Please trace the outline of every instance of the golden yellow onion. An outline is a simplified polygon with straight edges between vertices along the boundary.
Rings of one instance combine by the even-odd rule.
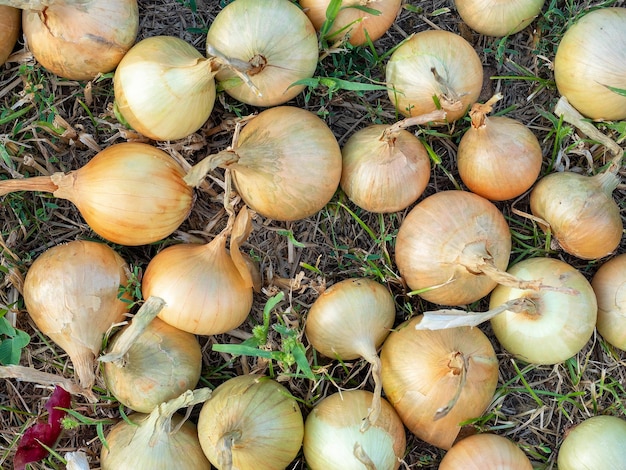
[[[279,106],[262,111],[245,125],[231,148],[206,158],[195,166],[184,179],[192,186],[198,186],[208,172],[219,166],[230,169],[238,193],[249,207],[264,217],[284,221],[298,220],[311,216],[323,208],[331,199],[338,188],[342,169],[341,150],[333,133],[324,121],[311,112],[294,106]]]
[[[374,42],[384,35],[389,29],[395,20],[401,8],[402,0],[343,0],[326,37],[329,42],[336,42],[346,37],[352,45],[356,46],[366,44],[370,40]],[[313,24],[317,31],[321,30],[322,26],[327,19],[327,10],[331,4],[331,0],[300,0],[299,3]]]
[[[480,58],[471,45],[458,34],[442,30],[427,30],[415,34],[399,46],[392,54],[386,66],[386,81],[390,88],[389,97],[399,113],[408,116],[422,115],[440,108],[446,111],[446,122],[453,122],[465,115],[468,109],[479,97],[483,81],[483,70]]]
[[[386,400],[382,400],[381,413],[376,423],[363,432],[361,426],[363,419],[367,416],[369,407],[373,397],[371,392],[363,390],[349,390],[329,395],[316,404],[307,417],[305,424],[303,450],[306,463],[311,470],[329,470],[398,469],[406,447],[406,436],[403,424],[394,409]]]
[[[569,293],[546,289],[534,290],[522,290],[500,285],[493,290],[490,297],[490,308],[494,308],[514,299],[522,298],[530,300],[530,305],[518,312],[507,310],[491,319],[491,326],[498,340],[504,349],[524,361],[535,364],[555,364],[566,360],[578,353],[590,339],[595,327],[597,315],[597,301],[592,287],[587,279],[574,267],[560,260],[552,258],[531,258],[519,262],[509,268],[508,272],[522,279],[542,279],[543,283],[551,286],[568,288],[577,293]]]
[[[72,362],[78,381],[83,388],[90,389],[95,381],[95,360],[101,348],[104,334],[116,323],[122,321],[129,304],[118,297],[119,287],[127,285],[129,268],[123,258],[107,245],[96,242],[78,240],[49,248],[36,259],[27,272],[23,289],[24,301],[29,314],[41,332],[49,337],[68,354]]]
[[[423,124],[445,117],[444,111],[437,111],[425,115],[406,119],[390,126],[380,124],[370,125],[352,134],[342,147],[342,171],[340,185],[345,194],[358,206],[370,212],[381,213],[397,212],[406,208],[416,201],[423,193],[430,179],[430,160],[427,152],[419,137],[404,129],[410,125]]]
[[[387,398],[409,430],[419,438],[442,449],[449,449],[453,444],[460,430],[459,423],[481,415],[492,400],[498,380],[498,362],[493,348],[487,336],[478,328],[463,327],[435,330],[415,330],[422,316],[416,316],[393,331],[386,340],[381,352],[383,388]]]
[[[232,233],[228,227],[210,242],[205,244],[180,244],[167,247],[154,256],[145,270],[142,281],[142,294],[145,299],[154,296],[164,300],[166,304],[159,314],[159,318],[178,329],[194,334],[207,335],[220,334],[240,326],[247,317],[252,307],[253,293],[253,283],[249,269],[238,248],[249,235],[252,226],[245,207],[240,213]],[[226,243],[230,235],[230,250],[226,250]]]
[[[616,256],[600,266],[592,279],[591,284],[596,295],[598,305],[597,328],[599,334],[609,343],[622,350],[626,350],[626,252]]]
[[[285,387],[272,379],[256,374],[233,377],[215,389],[210,400],[205,402],[198,418],[198,436],[203,450],[210,462],[220,470],[233,469],[245,469],[284,470],[295,459],[302,446],[304,430],[304,420],[297,402]]]
[[[144,39],[133,46],[120,62],[114,76],[114,90],[116,106],[124,118],[133,129],[154,140],[173,140],[183,138],[197,131],[207,120],[212,112],[216,97],[214,61],[203,57],[194,47],[181,39],[170,36],[157,36]]]
[[[533,466],[527,456],[517,445],[507,438],[492,433],[483,433],[469,436],[460,440],[446,453],[439,466],[439,470],[533,470]]]
[[[297,5],[288,0],[238,0],[229,4],[218,13],[209,27],[207,38],[207,55],[225,58],[231,65],[220,69],[215,78],[228,94],[241,102],[256,106],[268,107],[283,104],[295,97],[304,89],[304,85],[290,86],[296,81],[312,77],[317,66],[319,50],[316,31],[308,18]],[[242,74],[247,78],[242,81]]]
[[[0,66],[4,64],[9,56],[12,52],[16,44],[21,27],[21,23],[22,13],[20,9],[8,6],[0,5]]]
[[[73,202],[91,229],[100,236],[114,243],[131,246],[146,244],[161,240],[173,233],[189,214],[193,201],[193,189],[182,180],[185,174],[180,164],[162,150],[147,144],[127,142],[113,145],[100,152],[81,168],[67,173],[55,173],[51,175],[0,181],[0,196],[16,191],[24,190],[50,192],[56,197]]]
[[[458,173],[464,184],[473,192],[493,201],[500,201],[516,198],[532,187],[539,175],[542,163],[542,151],[539,141],[532,131],[519,121],[505,116],[486,117],[491,112],[493,103],[503,97],[499,94],[484,104],[475,103],[470,110],[471,124],[459,142],[457,156]]]
[[[498,37],[511,35],[520,31],[531,23],[541,11],[546,0],[455,0],[454,2],[461,19],[471,28],[481,34]]]
[[[566,31],[559,44],[554,60],[554,72],[556,84],[560,93],[581,113],[587,117],[596,120],[626,120],[626,97],[623,92],[626,88],[626,7],[608,7],[591,11],[581,18]],[[622,90],[620,94],[616,89]]]
[[[28,9],[23,12],[23,30],[28,46],[38,62],[51,72],[59,76],[73,80],[91,80],[98,74],[112,71],[135,41],[139,24],[137,0],[14,0],[10,1],[15,4],[22,4]]]
[[[548,224],[540,223],[541,228],[547,231],[549,229],[561,248],[568,253],[582,259],[596,259],[609,255],[619,246],[623,233],[623,225],[619,207],[612,195],[620,180],[619,176],[612,171],[604,171],[593,176],[587,176],[569,171],[552,173],[540,179],[530,193],[530,206],[532,214]]]

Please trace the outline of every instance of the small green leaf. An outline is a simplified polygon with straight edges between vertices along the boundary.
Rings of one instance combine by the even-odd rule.
[[[606,88],[615,93],[621,96],[622,96],[626,97],[626,90],[606,85],[604,85]]]

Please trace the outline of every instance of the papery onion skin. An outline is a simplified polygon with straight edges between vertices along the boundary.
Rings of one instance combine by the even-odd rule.
[[[232,435],[232,468],[249,469],[261,467],[266,470],[281,470],[286,468],[296,457],[301,448],[304,431],[304,422],[301,411],[296,401],[285,387],[272,379],[256,374],[233,377],[214,389],[211,399],[205,402],[198,418],[198,434],[203,451],[213,465],[220,469],[224,468],[220,458],[221,440]]]
[[[193,334],[206,335],[220,334],[238,327],[245,321],[252,307],[253,291],[251,286],[246,285],[226,249],[226,234],[222,233],[211,242],[206,244],[180,244],[167,247],[152,258],[144,273],[142,281],[142,294],[144,298],[155,296],[165,299],[166,305],[160,312],[158,317],[170,325]]]
[[[590,470],[623,469],[626,461],[626,447],[624,443],[626,439],[626,420],[617,417],[606,415],[599,415],[588,418],[569,430],[560,446],[557,460],[559,470]]]
[[[190,421],[179,414],[173,414],[171,421],[171,428],[177,430],[174,434],[158,434],[158,439],[153,446],[144,446],[140,448],[132,443],[138,432],[145,433],[139,426],[149,415],[142,413],[133,413],[127,416],[132,424],[122,420],[112,427],[106,437],[107,445],[102,446],[100,461],[103,470],[137,470],[141,468],[149,468],[153,470],[172,470],[172,468],[202,470],[211,470],[212,468],[201,449],[198,438],[197,427]],[[142,443],[148,442],[152,434],[141,439]],[[155,447],[162,450],[155,451]]]
[[[202,56],[194,47],[180,38],[169,36],[158,36],[144,39],[133,46],[120,62],[114,76],[114,91],[117,108],[127,122],[136,131],[153,140],[173,140],[183,138],[197,131],[208,119],[213,109],[216,95],[214,75],[210,61]]]
[[[118,401],[132,410],[143,413],[150,413],[157,405],[179,396],[184,392],[195,388],[199,380],[202,366],[202,355],[200,346],[195,336],[171,326],[155,317],[126,353],[121,367],[113,362],[104,362],[102,372],[107,388]],[[109,348],[113,348],[116,343],[117,335],[109,343]]]
[[[22,13],[19,9],[7,6],[0,6],[0,65],[4,64],[9,56],[12,52],[16,44],[21,27],[21,19]]]
[[[478,98],[482,89],[483,79],[483,68],[477,53],[467,41],[457,34],[441,30],[427,30],[415,34],[394,51],[386,66],[386,81],[389,85],[389,98],[399,112],[406,116],[414,116],[424,114],[439,109],[433,97],[439,100],[441,108],[446,111],[446,122],[452,123],[465,115],[467,110]],[[449,101],[444,98],[445,91],[435,77],[433,70],[447,83],[449,89],[447,94]],[[450,89],[456,96],[451,97]]]
[[[370,40],[374,42],[384,35],[392,25],[401,8],[401,0],[343,0],[340,10],[335,18],[332,26],[328,33],[329,37],[329,42],[334,43],[347,35],[350,44],[357,46],[366,44]],[[318,32],[326,20],[326,12],[331,0],[300,0],[299,3],[313,24]],[[378,11],[377,16],[355,7],[363,7]]]
[[[455,0],[455,6],[462,20],[476,32],[489,36],[501,37],[517,33],[530,24],[540,12],[546,0]]]
[[[423,193],[430,179],[430,159],[421,141],[413,134],[405,130],[400,130],[391,142],[379,138],[388,126],[382,125],[371,125],[354,133],[345,143],[342,149],[343,162],[340,186],[349,198],[358,206],[370,212],[379,213],[397,212],[406,208],[416,201]]]
[[[620,179],[609,172],[600,173],[590,177],[569,171],[552,173],[540,179],[530,193],[530,206],[532,214],[549,223],[551,232],[563,250],[570,254],[582,259],[596,259],[609,255],[619,246],[623,233],[623,225],[619,207],[611,195]]]
[[[91,80],[98,74],[112,71],[135,41],[139,24],[137,0],[96,0],[81,3],[80,7],[70,0],[57,0],[39,10],[24,10],[23,15],[23,30],[29,47],[37,61],[49,71],[61,77],[73,80]]]
[[[123,258],[105,243],[78,240],[49,248],[36,259],[27,272],[23,289],[24,302],[31,317],[41,332],[49,337],[70,355],[79,384],[89,390],[95,382],[95,360],[100,350],[104,334],[115,324],[123,320],[129,304],[118,297],[119,287],[127,285],[129,267]]]
[[[493,290],[490,297],[490,308],[494,308],[510,300],[518,298],[529,298],[536,307],[536,311],[517,313],[506,311],[491,319],[492,328],[500,344],[509,352],[525,362],[536,364],[554,364],[564,361],[579,352],[591,338],[595,327],[597,315],[597,301],[589,281],[574,267],[560,260],[553,258],[531,258],[519,262],[509,268],[508,272],[520,278],[528,280],[541,279],[543,284],[555,287],[566,287],[577,290],[579,294],[571,294],[546,290],[519,290],[500,285]]]
[[[440,462],[439,470],[534,470],[531,462],[523,451],[509,439],[495,434],[486,433],[468,436],[455,443]]]
[[[237,190],[247,205],[261,215],[274,220],[287,221],[303,219],[317,213],[331,200],[339,185],[342,168],[341,150],[331,130],[324,121],[309,111],[291,106],[280,106],[265,110],[245,125],[240,134],[234,152],[240,157],[237,162],[229,166]]]
[[[598,333],[610,344],[622,350],[626,350],[626,253],[614,257],[599,267],[592,279],[591,284],[596,295],[598,305],[597,326]]]
[[[383,388],[387,398],[409,430],[419,438],[430,444],[443,449],[449,449],[453,444],[460,430],[459,423],[480,416],[491,402],[498,382],[498,362],[494,349],[486,335],[478,328],[462,327],[437,330],[416,330],[415,325],[421,320],[421,316],[417,316],[400,325],[388,336],[381,350]],[[439,409],[449,404],[458,389],[460,379],[459,366],[462,362],[462,355],[468,360],[466,382],[456,403],[447,415],[435,421],[434,416]]]
[[[561,39],[554,60],[554,75],[558,90],[580,113],[593,120],[626,120],[626,97],[608,88],[626,89],[626,8],[608,7],[591,11],[581,18],[568,29]]]
[[[494,264],[501,270],[505,270],[509,262],[511,239],[509,228],[503,215],[495,205],[482,197],[466,191],[450,190],[436,193],[422,200],[413,208],[402,222],[396,240],[395,260],[401,275],[408,286],[413,290],[420,290],[419,295],[427,301],[443,305],[464,305],[479,300],[491,292],[497,283],[489,277],[479,273],[472,272],[458,263],[462,252],[484,251],[493,257]]]
[[[503,116],[486,117],[482,127],[469,127],[458,144],[457,161],[459,175],[466,186],[473,192],[493,201],[503,201],[519,196],[532,187],[540,174],[542,163],[542,151],[538,139],[527,127],[517,120]]]
[[[361,470],[366,467],[354,456],[354,446],[357,442],[378,469],[398,469],[406,447],[406,436],[403,424],[394,409],[386,400],[382,400],[381,413],[376,423],[363,432],[360,431],[361,422],[367,414],[373,397],[371,392],[363,390],[349,390],[327,396],[315,405],[307,417],[305,424],[303,450],[306,463],[311,470]]]
[[[317,66],[319,51],[316,31],[308,18],[299,7],[287,0],[238,0],[229,4],[217,14],[208,31],[207,38],[207,52],[210,57],[213,49],[227,57],[239,60],[249,64],[252,68],[247,73],[254,86],[260,91],[261,97],[247,84],[242,81],[232,69],[225,67],[218,72],[216,79],[228,94],[240,101],[254,106],[267,107],[284,104],[302,92],[304,85],[290,86],[296,81],[312,77]]]

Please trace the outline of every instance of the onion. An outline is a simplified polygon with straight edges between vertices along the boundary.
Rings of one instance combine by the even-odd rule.
[[[607,170],[590,177],[568,171],[552,173],[539,180],[530,194],[530,207],[533,215],[542,219],[541,228],[546,231],[550,230],[560,246],[564,251],[581,259],[597,259],[611,254],[619,245],[624,230],[619,207],[611,195],[621,179],[615,172]]]
[[[103,365],[103,376],[108,389],[119,402],[135,411],[149,413],[162,403],[179,396],[186,391],[194,388],[198,382],[201,374],[202,356],[200,345],[194,335],[177,329],[154,317],[162,308],[164,304],[163,299],[151,297],[146,300],[131,322],[115,335],[109,344],[109,352],[99,358]]]
[[[406,208],[415,202],[423,193],[430,179],[430,160],[424,146],[416,136],[404,129],[410,125],[425,124],[431,121],[445,118],[444,111],[436,111],[425,115],[406,119],[390,126],[380,124],[368,126],[356,132],[347,140],[342,149],[342,171],[340,183],[341,188],[356,205],[370,212],[381,213],[397,212]]]
[[[423,316],[416,316],[390,333],[383,345],[381,353],[383,388],[387,398],[398,414],[407,428],[420,439],[439,448],[448,449],[452,446],[460,430],[460,423],[469,419],[479,417],[491,402],[498,380],[498,362],[493,347],[484,333],[478,328],[462,327],[437,330],[415,330]]]
[[[139,24],[138,6],[136,0],[1,0],[0,4],[13,6],[24,9],[22,23],[23,31],[29,48],[38,62],[52,73],[71,80],[91,80],[98,74],[112,71],[135,41]]]
[[[591,11],[581,18],[568,29],[561,39],[554,60],[554,72],[556,84],[559,91],[578,111],[589,118],[597,120],[626,120],[626,96],[622,93],[626,88],[626,8],[608,7]],[[621,94],[614,89],[622,90]]]
[[[606,415],[601,415],[588,418],[569,430],[560,446],[557,459],[559,470],[591,470],[622,469],[626,460],[626,448],[624,444],[626,437],[626,420],[617,417]]]
[[[511,35],[520,31],[530,24],[540,12],[546,0],[455,0],[454,2],[461,19],[471,28],[481,34],[498,37]]]
[[[551,258],[529,258],[510,267],[508,272],[522,279],[542,279],[546,284],[565,287],[577,291],[577,295],[551,290],[520,290],[505,286],[497,286],[490,295],[490,308],[494,308],[513,299],[528,299],[526,306],[517,312],[507,310],[491,319],[492,328],[500,344],[509,352],[526,362],[537,364],[554,364],[564,361],[579,352],[589,340],[594,331],[597,315],[597,304],[594,292],[588,280],[574,267],[560,260]]]
[[[279,106],[262,111],[244,126],[231,148],[206,158],[192,168],[185,179],[191,186],[198,186],[208,172],[219,166],[229,169],[238,192],[249,207],[264,217],[284,221],[304,219],[318,212],[331,200],[339,185],[342,167],[341,150],[334,135],[326,123],[311,112],[294,106]]]
[[[114,75],[114,90],[116,106],[124,118],[133,129],[154,140],[173,140],[185,137],[197,131],[207,120],[212,112],[216,96],[214,74],[215,60],[205,58],[191,45],[179,38],[168,36],[158,36],[144,39],[133,46],[121,61]]]
[[[354,46],[364,45],[369,41],[374,42],[384,35],[392,25],[401,8],[402,0],[344,0],[339,2],[340,6],[329,30],[326,34],[326,38],[334,42],[346,39]],[[316,29],[319,32],[327,19],[327,12],[332,0],[299,0],[300,4]]]
[[[198,433],[202,449],[212,464],[221,470],[262,468],[266,470],[283,470],[296,457],[301,448],[304,430],[304,421],[298,404],[285,387],[268,377],[254,374],[231,378],[216,388],[211,399],[203,405],[198,420]]]
[[[291,86],[296,81],[312,77],[317,66],[319,51],[316,32],[310,21],[298,6],[288,0],[239,0],[229,4],[217,14],[208,31],[207,38],[207,52],[209,57],[214,56],[224,59],[235,67],[226,67],[221,69],[215,77],[227,93],[241,102],[256,106],[268,107],[283,104],[295,97],[304,89],[304,85]]]
[[[395,260],[404,282],[425,300],[442,305],[462,305],[472,303],[486,296],[498,283],[524,288],[537,289],[543,286],[540,282],[522,281],[504,272],[509,262],[511,239],[509,228],[503,215],[495,205],[482,197],[466,191],[450,190],[436,193],[422,200],[413,208],[402,222],[396,240]]]
[[[142,281],[142,294],[145,299],[154,296],[164,299],[166,305],[159,313],[159,318],[178,329],[194,334],[207,335],[220,334],[238,327],[245,321],[252,307],[253,293],[253,283],[249,268],[239,250],[239,245],[245,241],[251,230],[251,222],[245,206],[240,212],[232,229],[228,227],[210,242],[206,244],[180,244],[167,247],[154,256],[145,270]],[[230,252],[226,248],[226,243],[230,234]]]
[[[312,470],[351,470],[374,469],[398,469],[406,447],[406,436],[403,424],[392,406],[385,399],[381,401],[381,413],[376,423],[363,432],[360,424],[368,413],[368,409],[373,397],[371,392],[363,390],[352,390],[329,395],[316,404],[307,417],[305,424],[303,451],[307,466]]]
[[[380,412],[382,385],[380,377],[380,361],[377,351],[389,333],[395,320],[395,304],[393,298],[387,289],[377,282],[366,278],[357,278],[340,281],[324,291],[315,301],[308,312],[305,328],[305,333],[312,346],[324,356],[344,361],[364,358],[371,366],[375,387],[370,412],[363,423],[365,429],[376,421]]]
[[[12,52],[16,44],[20,30],[22,14],[20,9],[7,6],[0,6],[0,65],[4,64]]]
[[[176,412],[179,408],[191,406],[205,401],[212,395],[209,387],[187,392],[176,398],[161,404],[149,414],[134,413],[116,424],[105,437],[107,444],[102,447],[100,461],[102,470],[135,470],[140,469],[163,470],[180,469],[211,470],[212,467],[202,451],[198,437],[197,426]]]
[[[591,283],[596,296],[598,306],[597,325],[598,333],[610,344],[622,350],[626,350],[626,254],[623,253],[602,264],[593,277]]]
[[[184,172],[181,166],[165,152],[147,144],[126,142],[113,145],[100,152],[81,168],[65,174],[60,172],[51,175],[0,181],[0,196],[16,191],[28,190],[50,192],[56,197],[73,202],[91,229],[100,236],[114,243],[131,246],[142,245],[161,240],[173,233],[188,216],[193,202],[193,189],[183,182]]]
[[[390,88],[389,97],[399,113],[408,116],[422,115],[440,108],[446,111],[446,122],[453,122],[465,115],[466,111],[478,98],[482,89],[483,73],[481,61],[476,52],[466,40],[454,33],[441,30],[427,30],[415,34],[400,45],[392,54],[386,66],[386,81]]]
[[[521,195],[531,187],[538,178],[542,164],[542,152],[540,144],[533,132],[520,122],[514,119],[502,116],[487,117],[496,101],[503,97],[498,94],[484,104],[475,103],[470,110],[471,124],[459,142],[457,156],[458,171],[463,183],[473,192],[491,200],[500,201],[511,199]]]
[[[455,443],[440,462],[439,470],[532,470],[533,466],[523,451],[515,444],[507,438],[495,434],[484,433],[468,436]]]
[[[104,334],[116,323],[122,320],[129,304],[118,297],[119,287],[127,284],[129,268],[126,262],[108,245],[90,241],[73,241],[49,248],[34,261],[26,274],[23,290],[24,301],[30,316],[42,333],[46,335],[67,353],[71,360],[79,383],[84,389],[90,389],[95,382],[94,363],[101,347]]]

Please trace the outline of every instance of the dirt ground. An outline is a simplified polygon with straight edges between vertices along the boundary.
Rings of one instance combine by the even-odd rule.
[[[257,218],[244,250],[255,255],[262,275],[263,291],[256,294],[250,319],[233,333],[200,338],[203,352],[203,385],[217,386],[228,377],[252,371],[268,373],[268,364],[251,357],[234,359],[211,350],[212,344],[239,342],[261,318],[265,301],[281,290],[287,295],[280,307],[288,324],[300,332],[308,309],[324,288],[348,277],[385,275],[383,281],[398,303],[396,325],[417,313],[437,308],[416,297],[409,297],[395,266],[386,264],[385,255],[393,256],[395,234],[408,211],[381,216],[360,211],[339,191],[326,208],[310,218],[290,223]],[[12,57],[0,70],[0,145],[14,167],[1,163],[0,176],[33,175],[78,169],[100,150],[129,137],[113,113],[112,78],[103,78],[89,84],[59,79],[37,65],[21,38]],[[501,348],[487,324],[480,327],[491,338],[500,363],[498,392],[483,417],[466,432],[492,431],[512,439],[524,450],[538,470],[556,468],[557,452],[566,430],[593,414],[626,415],[625,353],[609,346],[596,334],[574,359],[552,366],[530,366],[518,361]],[[505,96],[496,107],[527,125],[541,141],[546,169],[555,143],[554,127],[548,118],[559,96],[553,82],[552,60],[568,16],[599,5],[626,6],[624,1],[610,2],[574,0],[546,2],[541,15],[527,28],[505,40],[477,35],[461,22],[451,0],[408,1],[390,30],[374,45],[380,56],[413,33],[429,29],[441,29],[461,34],[474,46],[484,66],[485,81],[480,102],[499,92]],[[71,378],[71,365],[65,353],[36,329],[21,301],[20,286],[31,262],[50,246],[75,239],[95,237],[72,203],[35,192],[0,199],[0,264],[3,275],[0,285],[0,307],[12,311],[17,327],[32,335],[20,364]],[[385,91],[334,91],[318,87],[288,103],[322,115],[341,145],[356,130],[374,122],[393,123],[397,117]],[[174,0],[140,1],[140,39],[158,35],[177,35],[205,53],[205,31],[226,1],[196,0],[197,12]],[[189,217],[165,244],[115,248],[133,266],[142,270],[161,247],[180,241],[210,241],[226,222],[222,203],[224,173],[217,171],[209,181],[212,192],[200,193]],[[51,388],[13,380],[0,380],[0,468],[10,468],[20,434],[42,413]],[[192,163],[231,144],[232,128],[223,125],[237,116],[259,111],[220,93],[211,117],[200,131],[180,141],[153,144]],[[304,415],[322,397],[338,390],[359,387],[374,390],[366,362],[354,361],[342,365],[317,357],[335,379],[313,382],[274,365],[282,383],[301,401]],[[459,181],[455,163],[457,144],[469,121],[463,120],[442,132],[424,137],[442,161],[433,167],[430,183],[423,197],[455,186]],[[95,425],[82,425],[66,431],[55,449],[59,453],[81,450],[87,453],[92,469],[98,469],[101,444]],[[425,443],[407,432],[407,451],[402,468],[436,469],[445,452]],[[75,396],[73,409],[94,420],[119,420],[119,404],[107,395],[100,377],[96,389],[102,399],[95,405]],[[498,204],[516,232],[530,237],[534,224],[511,210],[528,211],[528,195]],[[585,150],[590,152],[601,166],[604,155],[601,146],[583,142],[561,162],[569,169],[587,169]],[[384,63],[371,69],[359,51],[339,51],[352,57],[355,71],[367,68],[373,81],[384,82]],[[584,262],[555,249],[550,255],[574,265],[590,280],[601,262]],[[386,244],[373,239],[344,207],[357,212],[365,225],[389,238]],[[315,76],[332,76],[337,69],[331,56],[321,60]],[[32,105],[17,121],[2,121],[7,109],[22,109]],[[34,464],[32,469],[65,468],[57,459]],[[614,194],[623,212],[626,189],[622,184]],[[280,348],[280,335],[272,331],[269,347]],[[288,468],[307,469],[301,455]],[[51,124],[68,130],[62,137],[50,130]],[[312,362],[313,354],[305,336],[300,337]],[[471,306],[475,311],[487,308],[485,299]],[[581,137],[575,133],[565,138],[566,145]],[[616,253],[626,253],[624,238]],[[285,233],[290,230],[298,243],[294,244]],[[35,162],[24,161],[24,155],[32,156]]]

